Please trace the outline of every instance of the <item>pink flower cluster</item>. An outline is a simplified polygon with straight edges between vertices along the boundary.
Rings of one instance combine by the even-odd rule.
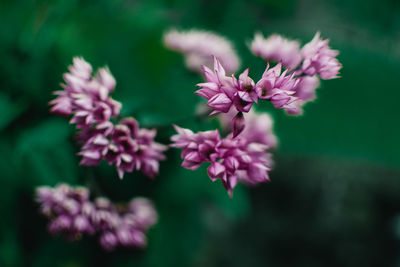
[[[180,31],[172,29],[164,34],[163,39],[165,46],[171,49],[182,53],[185,57],[185,64],[190,70],[201,73],[202,72],[201,65],[212,66],[213,62],[213,56],[215,56],[222,62],[228,73],[233,73],[237,71],[240,65],[240,60],[230,41],[223,37],[210,31],[198,30],[193,29],[188,31]]]
[[[239,112],[248,112],[252,106],[253,102],[257,101],[258,98],[254,81],[248,77],[248,69],[241,74],[237,80],[233,74],[231,77],[227,76],[224,68],[217,58],[214,57],[214,71],[211,71],[208,67],[204,66],[203,67],[204,74],[207,82],[198,84],[202,89],[196,91],[197,94],[207,99],[208,99],[208,106],[214,110],[210,115],[222,112],[227,113],[233,105]]]
[[[218,130],[194,133],[190,130],[174,126],[178,134],[171,137],[173,144],[170,146],[182,149],[181,156],[184,160],[181,166],[185,168],[193,170],[198,168],[202,163],[207,162],[211,163],[208,169],[208,174],[211,180],[221,179],[222,184],[232,198],[233,189],[239,181],[248,184],[255,184],[269,181],[268,172],[272,166],[272,160],[269,151],[276,146],[276,138],[272,132],[272,121],[267,114],[257,115],[251,112],[244,130],[235,139],[232,134],[225,138],[221,138]]]
[[[302,48],[301,52],[303,59],[303,63],[301,69],[305,74],[311,76],[316,75],[320,76],[322,80],[337,78],[338,73],[342,66],[336,58],[339,53],[337,50],[332,50],[328,45],[330,40],[322,40],[318,31],[312,40]]]
[[[314,91],[319,84],[318,76],[324,79],[335,79],[341,66],[335,57],[339,52],[329,49],[328,40],[322,40],[317,33],[313,40],[309,43],[305,45],[301,51],[298,50],[298,45],[279,36],[275,35],[266,40],[262,40],[262,36],[257,35],[251,46],[253,53],[280,62],[271,69],[268,63],[265,71],[260,80],[255,83],[248,75],[248,68],[237,78],[233,75],[227,77],[223,66],[217,58],[214,58],[214,71],[203,65],[203,71],[207,82],[197,84],[201,89],[195,92],[208,100],[207,105],[214,110],[211,114],[228,112],[233,105],[238,112],[248,112],[254,103],[257,103],[259,99],[269,100],[273,104],[275,108],[284,109],[288,114],[297,115],[302,113],[302,106],[307,102],[314,99],[315,95]],[[282,72],[282,63],[290,67]],[[303,61],[299,69],[292,69],[298,65]]]
[[[98,165],[102,159],[106,160],[110,165],[115,164],[117,168],[120,178],[122,178],[125,172],[131,172],[136,169],[142,171],[146,176],[153,177],[158,173],[159,165],[159,161],[165,158],[163,154],[167,147],[154,141],[156,130],[141,129],[136,121],[132,118],[127,118],[116,124],[111,122],[111,118],[116,119],[120,112],[121,104],[110,97],[108,94],[114,90],[116,83],[114,78],[111,74],[108,69],[104,68],[99,69],[93,78],[91,65],[81,58],[74,58],[73,65],[69,67],[70,72],[63,75],[66,84],[62,85],[65,90],[56,92],[57,98],[50,102],[52,106],[51,112],[66,116],[72,115],[71,123],[75,123],[81,131],[78,136],[83,145],[82,150],[78,154],[82,156],[81,165]]]
[[[258,56],[264,59],[273,61],[280,62],[287,68],[292,69],[298,66],[302,59],[300,51],[300,43],[295,40],[289,40],[277,34],[271,34],[268,38],[264,38],[261,33],[256,33],[253,40],[250,44],[250,49],[254,55]]]
[[[127,118],[122,120],[119,124],[114,125],[109,122],[97,125],[93,128],[82,131],[79,136],[83,142],[82,151],[78,154],[82,156],[81,164],[88,166],[98,165],[102,159],[106,160],[110,165],[115,163],[120,178],[122,178],[125,172],[131,172],[136,169],[141,171],[147,176],[152,178],[158,173],[159,167],[159,161],[166,158],[162,153],[166,150],[166,146],[153,141],[157,130],[140,129],[136,120],[132,118]]]
[[[70,122],[76,124],[77,128],[84,129],[91,127],[95,123],[101,123],[109,121],[111,117],[119,115],[122,104],[112,99],[109,95],[115,89],[116,81],[107,68],[99,69],[94,77],[92,77],[92,66],[82,58],[75,57],[73,60],[73,65],[68,68],[70,72],[64,74],[64,79],[66,83],[61,86],[65,89],[54,93],[59,96],[49,103],[52,105],[51,112],[65,116],[73,116]]]
[[[86,234],[89,235],[97,235],[101,246],[106,250],[111,251],[119,246],[128,247],[142,247],[146,246],[146,231],[157,222],[157,214],[152,204],[148,199],[142,198],[134,198],[125,206],[119,206],[115,205],[105,198],[97,198],[90,202],[88,189],[84,187],[72,187],[66,184],[61,184],[53,188],[45,186],[37,188],[36,194],[38,203],[40,204],[41,213],[51,220],[48,226],[49,231],[53,234],[60,234],[71,240],[75,240]]]
[[[317,32],[312,40],[300,49],[300,43],[296,40],[289,40],[277,34],[274,34],[265,39],[260,32],[256,34],[250,45],[250,49],[253,54],[269,61],[281,62],[287,69],[299,69],[300,72],[309,76],[319,75],[323,80],[337,78],[341,65],[335,57],[340,53],[336,50],[332,50],[329,46],[329,40],[323,40],[320,36],[320,32]]]
[[[83,234],[87,234],[91,235],[95,233],[95,230],[91,223],[89,218],[82,213],[82,209],[89,200],[89,191],[84,187],[77,187],[73,188],[65,184],[61,184],[56,187],[52,188],[45,186],[39,187],[36,191],[37,201],[41,204],[40,209],[41,213],[51,219],[47,229],[54,234],[62,233],[67,238],[71,240],[75,239]]]
[[[300,43],[295,40],[289,40],[277,35],[273,35],[266,39],[261,34],[257,34],[249,46],[253,54],[278,63],[272,67],[268,63],[264,73],[258,81],[254,81],[249,75],[248,68],[237,77],[225,68],[226,58],[221,59],[210,47],[207,51],[209,55],[213,55],[214,61],[213,71],[208,62],[202,66],[205,82],[197,84],[200,88],[195,93],[207,99],[207,105],[211,110],[210,116],[219,113],[222,124],[225,129],[229,126],[232,133],[225,138],[221,137],[218,131],[211,131],[194,133],[190,130],[174,126],[178,133],[170,139],[174,142],[171,146],[183,149],[181,155],[183,159],[182,167],[189,169],[196,169],[204,162],[209,162],[208,175],[213,180],[220,178],[224,186],[230,195],[238,181],[252,184],[269,180],[268,175],[272,163],[269,151],[276,146],[276,139],[271,130],[272,121],[267,114],[259,115],[251,111],[253,104],[261,100],[270,101],[275,108],[284,109],[287,114],[294,115],[303,114],[302,106],[315,98],[315,90],[319,85],[320,79],[330,79],[337,78],[341,66],[336,57],[339,53],[328,46],[329,40],[322,40],[318,32],[311,42],[300,48]],[[185,36],[184,41],[175,34],[166,35],[168,47],[172,43],[183,51],[191,44],[199,44],[203,43],[189,34]]]

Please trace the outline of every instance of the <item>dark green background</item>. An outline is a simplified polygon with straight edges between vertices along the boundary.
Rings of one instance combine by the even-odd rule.
[[[163,0],[94,0],[2,1],[0,7],[0,215],[0,266],[309,266],[400,266],[400,127],[399,118],[400,78],[400,2],[396,0],[375,1],[371,0],[252,0],[193,1]],[[262,74],[266,63],[251,55],[246,44],[257,30],[265,34],[278,33],[307,43],[319,29],[323,37],[331,39],[331,47],[340,50],[339,59],[343,65],[340,79],[323,81],[316,101],[307,105],[303,117],[289,117],[269,104],[258,105],[258,110],[269,110],[275,119],[275,129],[280,145],[275,154],[276,168],[271,174],[272,182],[255,188],[237,187],[232,201],[218,182],[211,184],[204,167],[194,172],[180,168],[179,150],[170,150],[157,178],[150,180],[137,173],[127,174],[123,181],[119,180],[113,167],[103,164],[97,168],[78,167],[77,147],[73,138],[75,130],[65,119],[49,114],[48,105],[74,55],[82,56],[96,67],[108,65],[117,80],[117,87],[113,97],[123,103],[123,114],[134,116],[143,126],[160,125],[158,140],[166,144],[173,132],[169,124],[175,122],[195,130],[214,129],[216,121],[189,119],[200,100],[193,92],[200,77],[187,71],[179,54],[166,50],[161,43],[162,33],[170,27],[206,29],[216,31],[232,40],[243,61],[242,70],[247,66],[255,79]],[[105,253],[98,246],[96,240],[85,238],[72,244],[46,233],[46,220],[37,213],[38,208],[33,199],[33,189],[41,184],[54,185],[60,182],[98,186],[100,193],[116,201],[126,201],[139,194],[154,199],[160,214],[160,222],[149,232],[149,248],[144,251],[119,250],[113,253]]]

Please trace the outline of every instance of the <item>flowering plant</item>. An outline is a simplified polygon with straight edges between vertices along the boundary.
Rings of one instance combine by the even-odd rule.
[[[237,70],[237,65],[233,65],[223,57],[219,60],[218,54],[211,54],[219,47],[227,47],[225,39],[214,38],[206,41],[214,48],[207,54],[204,50],[205,43],[192,46],[191,35],[196,41],[199,34],[205,34],[197,31],[182,32],[179,45],[172,41],[172,36],[178,35],[177,31],[173,30],[166,33],[164,40],[167,46],[182,52],[187,57],[193,54],[202,55],[205,59],[200,62],[207,62],[207,59],[213,58],[213,69],[206,65],[202,66],[205,81],[196,85],[202,88],[194,92],[207,100],[207,105],[211,110],[210,115],[221,114],[228,114],[221,117],[222,121],[230,120],[231,132],[226,138],[221,138],[218,131],[202,132],[195,134],[189,130],[176,127],[178,134],[172,137],[173,147],[182,148],[181,156],[184,160],[181,167],[192,169],[196,169],[204,162],[212,162],[207,171],[209,176],[213,181],[219,177],[228,193],[232,198],[232,191],[238,181],[250,184],[269,181],[268,172],[272,166],[270,150],[274,148],[276,138],[273,134],[271,128],[272,122],[266,114],[258,115],[252,111],[253,104],[263,100],[270,101],[275,108],[284,109],[288,115],[300,115],[303,111],[302,106],[315,98],[315,91],[319,84],[319,79],[333,79],[338,77],[341,66],[336,58],[338,51],[333,50],[328,46],[329,40],[321,40],[319,31],[315,34],[314,38],[300,49],[300,42],[286,39],[278,35],[273,35],[266,39],[260,34],[256,34],[249,46],[253,54],[271,62],[279,62],[272,68],[268,62],[263,76],[256,82],[249,76],[249,67],[236,78],[234,74],[228,76],[224,66],[230,70]],[[247,123],[244,114],[248,113],[250,118]]]
[[[257,113],[253,105],[265,100],[271,102],[275,108],[284,109],[288,115],[302,115],[304,105],[315,98],[315,91],[321,80],[337,78],[341,67],[336,57],[339,53],[328,46],[329,40],[322,40],[318,31],[312,40],[301,48],[299,42],[275,35],[266,38],[257,33],[249,46],[252,53],[268,61],[265,71],[258,80],[251,79],[248,67],[236,78],[235,73],[240,65],[240,60],[231,43],[225,38],[210,32],[193,30],[186,32],[171,30],[164,35],[165,46],[184,54],[186,66],[191,70],[203,74],[204,81],[196,85],[201,88],[194,92],[207,100],[207,106],[201,108],[211,115],[216,115],[221,123],[222,135],[218,129],[194,133],[192,130],[173,125],[177,133],[171,137],[170,147],[181,149],[182,167],[193,171],[205,163],[209,164],[207,172],[212,181],[219,179],[231,198],[237,182],[252,185],[270,181],[269,172],[273,166],[271,151],[277,146],[277,138],[273,132],[273,121],[267,113]],[[82,58],[75,57],[64,78],[63,90],[56,92],[57,97],[50,102],[52,113],[71,117],[70,123],[76,124],[78,142],[81,147],[79,154],[82,158],[80,164],[84,166],[98,166],[102,160],[116,166],[119,177],[123,179],[124,173],[139,170],[147,176],[153,178],[159,173],[159,162],[167,157],[163,154],[169,146],[155,141],[157,129],[140,128],[135,118],[121,116],[122,104],[110,97],[117,83],[108,68],[100,68],[94,76],[91,65]],[[54,188],[40,187],[37,191],[37,199],[41,207],[41,212],[50,219],[49,229],[51,233],[63,235],[72,241],[83,235],[98,235],[102,248],[112,250],[119,246],[132,247],[144,247],[146,243],[146,230],[156,223],[158,216],[150,200],[143,198],[135,198],[126,205],[113,204],[108,198],[100,197],[90,200],[88,189],[63,184]]]

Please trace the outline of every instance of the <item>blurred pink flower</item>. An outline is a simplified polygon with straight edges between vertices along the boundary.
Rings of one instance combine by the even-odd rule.
[[[339,70],[343,67],[335,57],[340,53],[336,50],[332,50],[329,46],[329,39],[323,40],[320,36],[320,32],[317,32],[314,37],[309,43],[305,44],[301,51],[303,58],[302,71],[309,76],[318,75],[324,80],[338,78]]]
[[[283,37],[277,34],[270,35],[268,38],[264,38],[264,36],[260,33],[256,33],[253,39],[250,44],[250,49],[254,55],[258,56],[268,61],[273,61],[280,62],[289,69],[293,69],[297,67],[301,62],[302,58],[300,51],[300,43],[295,40],[290,40]]]
[[[240,65],[240,60],[230,41],[223,37],[215,33],[208,31],[194,29],[186,31],[179,31],[175,29],[171,29],[164,34],[163,41],[166,47],[184,54],[186,66],[193,71],[201,73],[202,71],[201,66],[204,65],[211,68],[213,63],[213,56],[217,57],[228,73],[233,73],[237,71]]]
[[[40,209],[42,214],[49,218],[50,222],[48,228],[50,233],[55,234],[61,234],[70,240],[74,240],[85,234],[92,235],[97,234],[99,237],[99,244],[106,250],[114,250],[117,246],[132,247],[144,247],[146,244],[146,233],[150,227],[154,225],[157,221],[158,215],[151,201],[142,197],[133,198],[124,208],[120,204],[118,208],[108,199],[100,196],[93,201],[89,200],[89,192],[87,188],[83,187],[72,187],[66,184],[60,184],[53,188],[46,186],[37,187],[36,193],[37,201],[40,205]]]

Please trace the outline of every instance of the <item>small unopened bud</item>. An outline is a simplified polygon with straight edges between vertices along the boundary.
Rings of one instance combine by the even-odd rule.
[[[242,112],[238,112],[236,116],[233,118],[231,123],[233,134],[233,138],[234,138],[240,134],[243,130],[245,126],[245,120]]]

